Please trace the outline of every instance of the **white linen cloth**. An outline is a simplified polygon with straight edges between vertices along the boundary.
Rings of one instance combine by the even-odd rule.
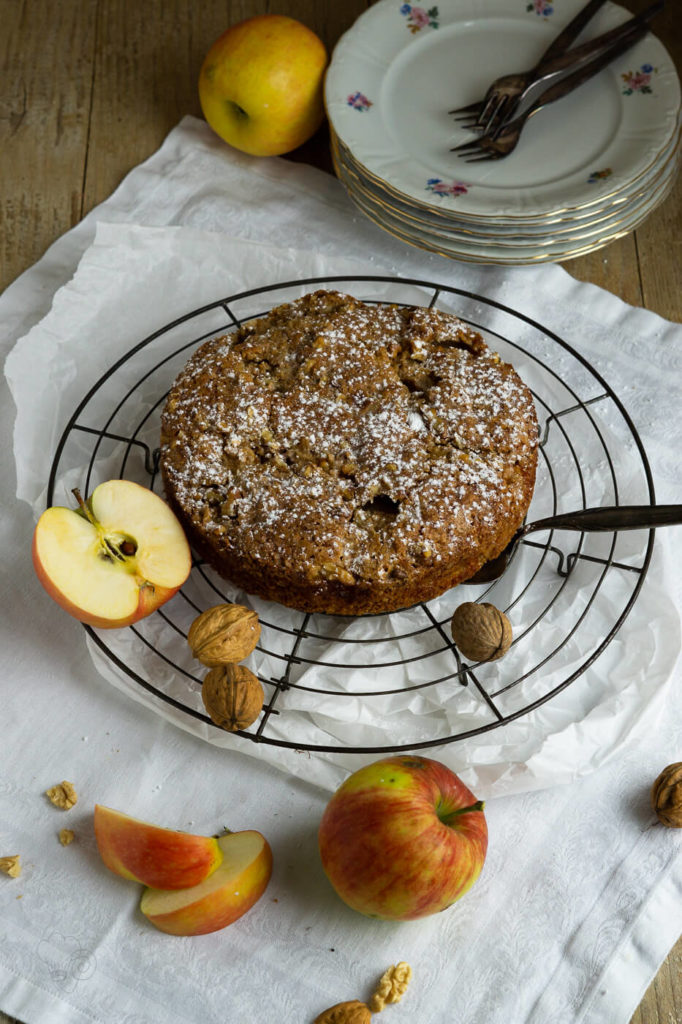
[[[206,744],[120,694],[93,669],[80,627],[49,602],[33,577],[28,550],[34,520],[28,504],[15,501],[11,402],[5,394],[3,468],[4,614],[3,761],[0,773],[0,856],[21,852],[24,869],[18,880],[0,878],[0,1007],[30,1024],[46,1022],[306,1021],[335,1001],[366,997],[387,964],[407,959],[416,975],[402,1006],[389,1010],[396,1020],[539,1023],[582,1021],[625,1024],[682,927],[682,862],[678,832],[651,826],[648,787],[665,763],[680,759],[682,748],[682,680],[670,654],[678,642],[677,617],[663,601],[666,630],[657,636],[668,657],[660,684],[642,709],[642,727],[627,726],[627,743],[615,743],[606,761],[587,758],[591,774],[568,769],[560,786],[529,792],[557,778],[544,769],[506,789],[478,776],[478,795],[486,796],[491,845],[481,881],[455,908],[434,918],[399,926],[367,920],[347,910],[330,889],[319,864],[314,836],[326,799],[344,771],[374,758],[356,757],[314,774],[282,757],[282,772],[256,757]],[[103,310],[115,310],[119,335],[137,339],[174,316],[233,291],[316,273],[356,273],[356,267],[455,284],[506,303],[547,325],[585,355],[624,400],[649,453],[659,502],[682,501],[677,455],[682,439],[678,411],[682,329],[573,279],[559,267],[505,269],[457,264],[401,246],[356,214],[336,181],[321,172],[288,161],[249,159],[227,148],[199,121],[187,117],[170,135],[161,149],[0,297],[3,355],[25,336],[5,367],[16,395],[28,345],[35,346],[35,417],[21,413],[17,424],[18,493],[37,507],[67,406],[47,437],[42,409],[87,386],[120,354],[108,350]],[[136,909],[140,888],[109,875],[99,863],[90,823],[95,801],[161,824],[209,834],[222,828],[260,828],[273,846],[276,870],[260,903],[242,921],[212,936],[178,940],[153,931]],[[68,814],[51,808],[42,792],[65,777],[75,783],[81,800]],[[59,358],[69,347],[59,331],[70,318],[89,339],[80,367]],[[670,528],[657,544],[657,574],[680,560],[681,528]],[[164,309],[128,299],[131,276],[164,290]],[[187,250],[198,259],[189,296],[183,286]],[[663,591],[680,607],[680,583],[664,576]],[[62,849],[56,831],[74,827],[77,842]],[[427,755],[445,760],[451,750],[433,748]]]

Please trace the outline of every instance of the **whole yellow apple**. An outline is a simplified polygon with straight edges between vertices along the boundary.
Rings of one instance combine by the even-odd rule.
[[[299,21],[284,15],[267,14],[250,18],[229,28],[211,47],[201,68],[199,79],[199,98],[206,121],[220,137],[239,150],[257,156],[269,156],[287,153],[301,145],[311,137],[323,121],[323,79],[328,57],[325,48],[317,35]]]

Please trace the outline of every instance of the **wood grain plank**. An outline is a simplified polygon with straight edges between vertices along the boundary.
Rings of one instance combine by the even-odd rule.
[[[643,305],[670,320],[682,323],[682,175],[678,174],[672,194],[647,220],[636,232],[639,262],[643,291]],[[666,259],[660,260],[660,253],[666,251]]]
[[[642,1002],[632,1018],[631,1024],[682,1024],[682,938],[676,944],[651,984]]]
[[[168,132],[186,114],[201,116],[197,87],[199,69],[209,47],[228,26],[248,16],[267,13],[272,5],[266,0],[232,0],[224,5],[191,3],[187,0],[147,0],[143,6],[130,0],[103,0],[97,35],[97,66],[94,84],[89,154],[85,185],[84,208],[85,212],[109,195],[127,172],[159,146]],[[350,0],[342,5],[305,0],[290,0],[284,7],[277,5],[277,12],[296,17],[317,32],[330,50],[342,32],[346,30],[367,5],[365,0]],[[293,159],[330,164],[324,129],[317,140],[293,154]]]
[[[636,306],[643,306],[644,300],[639,272],[639,262],[635,235],[631,234],[603,248],[575,260],[567,261],[561,265],[576,279],[592,283],[620,297],[626,302]]]
[[[682,181],[679,174],[672,194],[643,224],[636,232],[640,276],[642,283],[644,305],[671,320],[682,322]],[[678,3],[669,3],[655,19],[653,30],[668,51],[679,73],[682,71],[682,20]],[[648,5],[649,0],[629,0],[628,4],[634,12],[638,12]]]
[[[587,256],[564,264],[566,270],[578,279],[597,284],[632,304],[648,308],[673,321],[682,323],[682,183],[679,174],[672,192],[633,234]],[[678,71],[682,68],[682,22],[678,4],[669,4],[654,20],[652,30],[668,51]],[[636,15],[649,6],[650,0],[626,0],[622,5]]]
[[[0,287],[4,287],[39,257],[52,241],[82,217],[81,197],[94,59],[94,27],[98,0],[64,0],[55,6],[53,0],[0,0],[0,83],[0,180],[2,184],[0,203]]]
[[[183,0],[145,0],[144,4],[121,0],[103,0],[97,25],[96,46],[96,71],[94,79],[88,155],[84,192],[84,212],[88,211],[112,192],[128,171],[156,149],[184,113],[199,114],[193,70],[194,56],[189,5]]]

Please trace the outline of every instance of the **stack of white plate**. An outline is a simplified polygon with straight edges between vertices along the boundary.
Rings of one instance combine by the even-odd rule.
[[[671,57],[651,33],[574,92],[530,117],[516,150],[503,160],[473,163],[451,152],[451,147],[476,136],[459,125],[448,111],[481,99],[496,76],[530,68],[585,0],[439,0],[429,8],[393,0],[380,0],[356,21],[335,47],[326,81],[325,94],[336,173],[359,208],[377,224],[405,242],[454,258],[473,262],[520,264],[563,260],[586,254],[634,230],[669,193],[677,167],[680,136],[680,83]],[[624,9],[607,2],[580,40],[601,34],[632,16]]]

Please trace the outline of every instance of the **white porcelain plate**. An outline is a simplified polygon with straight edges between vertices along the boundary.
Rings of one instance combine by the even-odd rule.
[[[480,99],[494,77],[530,68],[585,0],[441,0],[423,7],[397,0],[378,0],[337,43],[324,87],[327,110],[333,131],[352,153],[355,160],[397,194],[434,209],[455,211],[460,219],[538,217],[599,204],[647,173],[670,141],[675,130],[680,103],[680,84],[673,62],[662,44],[651,33],[579,89],[531,117],[516,151],[500,162],[469,163],[449,150],[472,135],[456,125],[448,111]],[[631,12],[608,2],[591,22],[584,38],[595,36],[628,19]]]
[[[359,209],[380,227],[402,241],[444,256],[470,262],[506,265],[524,265],[572,259],[586,254],[602,247],[634,230],[667,196],[675,177],[674,164],[648,198],[634,208],[618,223],[592,233],[588,238],[560,239],[550,236],[536,243],[505,243],[472,236],[468,237],[455,231],[439,232],[411,224],[405,218],[391,212],[387,207],[376,202],[372,197],[349,181],[343,167],[337,163],[336,168],[338,176],[348,189],[349,193]]]
[[[406,228],[413,230],[425,229],[443,237],[486,241],[500,247],[519,244],[540,246],[562,240],[569,241],[588,239],[596,234],[607,235],[613,230],[619,230],[623,222],[632,222],[634,214],[661,193],[675,174],[678,161],[680,132],[678,128],[663,156],[655,165],[653,170],[642,177],[637,188],[622,192],[618,200],[600,207],[591,207],[589,216],[583,211],[582,216],[556,220],[511,222],[458,220],[454,215],[410,205],[377,186],[375,180],[364,175],[361,169],[332,135],[332,154],[339,178],[351,194],[364,195],[395,217],[404,220]]]

